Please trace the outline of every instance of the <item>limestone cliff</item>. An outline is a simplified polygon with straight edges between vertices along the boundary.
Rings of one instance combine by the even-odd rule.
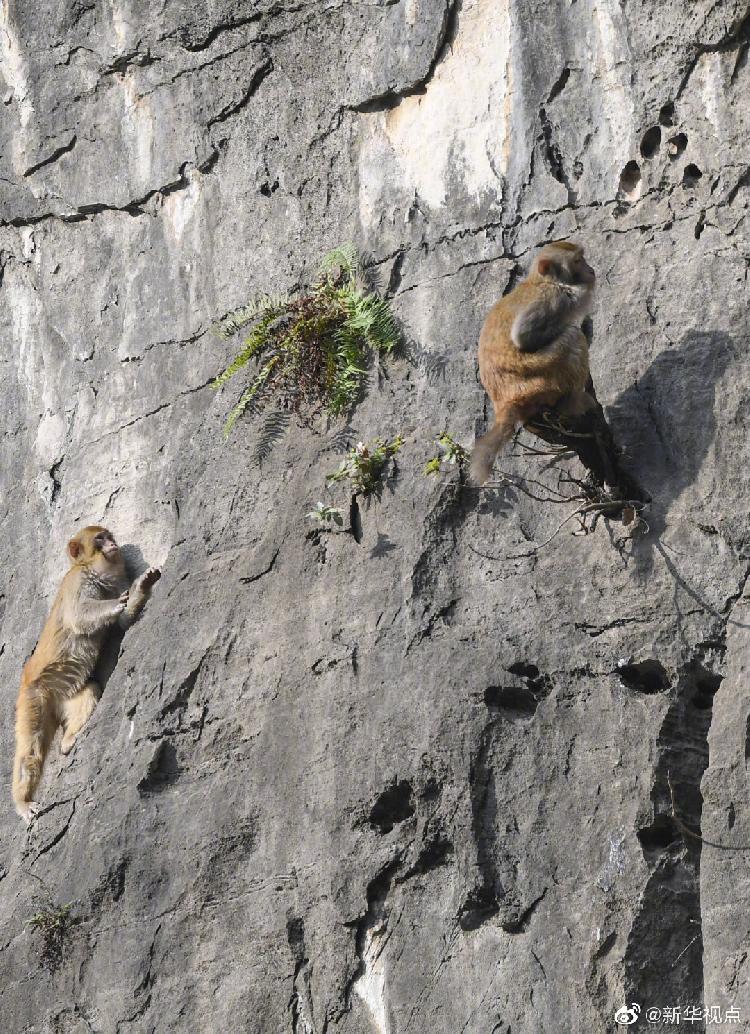
[[[46,810],[28,833],[7,804],[0,814],[0,1026],[5,1034],[530,1034],[616,1030],[615,1010],[634,1001],[644,1010],[634,1030],[674,1030],[645,1020],[646,1008],[713,1006],[750,1022],[748,713],[750,525],[748,517],[748,269],[750,265],[750,8],[746,0],[371,0],[39,0],[4,0],[0,9],[0,393],[2,782],[10,784],[16,685],[64,568],[64,541],[80,522],[104,521],[129,545],[133,564],[158,563],[165,573],[141,622],[127,634],[91,725],[67,760],[53,750],[40,797]],[[566,235],[582,241],[599,277],[591,359],[597,391],[631,473],[652,497],[646,532],[603,521],[586,536],[570,521],[543,547],[569,510],[524,494],[519,475],[575,493],[557,474],[581,475],[577,466],[517,450],[500,464],[513,478],[478,497],[451,472],[436,480],[421,476],[435,436],[446,429],[467,446],[486,428],[487,405],[476,375],[476,339],[485,311],[522,272],[539,242]],[[368,393],[347,424],[243,421],[225,445],[220,428],[237,393],[210,386],[237,346],[210,333],[213,321],[257,292],[308,284],[322,253],[344,240],[368,253],[410,341],[406,356],[371,372]],[[347,442],[400,433],[407,439],[382,500],[359,504],[358,533],[314,534],[306,515]],[[30,918],[70,904],[70,925],[53,965]]]

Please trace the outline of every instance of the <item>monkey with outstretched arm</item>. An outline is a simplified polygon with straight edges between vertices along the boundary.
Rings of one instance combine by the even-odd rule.
[[[58,726],[64,727],[60,751],[66,755],[96,706],[100,689],[91,677],[108,630],[116,625],[124,630],[130,626],[143,608],[161,571],[150,567],[130,585],[121,552],[111,533],[101,526],[88,526],[74,536],[67,545],[71,566],[63,580],[35,650],[23,669],[16,709],[16,753],[14,765],[12,794],[17,813],[28,823],[39,808],[34,798],[49,748]]]
[[[592,308],[595,273],[586,261],[581,246],[558,240],[544,246],[535,260],[527,277],[493,307],[486,319],[480,335],[479,350],[480,379],[494,406],[495,422],[490,431],[476,442],[471,458],[471,477],[480,486],[488,479],[497,453],[512,436],[516,427],[524,424],[546,407],[556,406],[560,416],[579,416],[597,404],[585,390],[589,374],[588,343],[580,325]]]

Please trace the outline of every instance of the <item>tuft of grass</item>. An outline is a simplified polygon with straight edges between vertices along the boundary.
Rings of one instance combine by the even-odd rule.
[[[54,972],[62,962],[67,938],[75,921],[71,914],[73,904],[68,904],[58,907],[49,907],[38,912],[28,920],[28,925],[40,933],[42,941],[40,955],[42,962],[50,971]]]
[[[259,409],[273,400],[283,409],[298,412],[303,409],[323,410],[336,418],[353,407],[361,388],[368,361],[374,355],[391,353],[399,341],[399,333],[390,305],[367,285],[360,260],[353,246],[345,245],[330,252],[321,263],[317,279],[308,292],[292,297],[262,295],[224,318],[218,326],[219,335],[228,338],[250,326],[242,349],[231,363],[214,381],[215,388],[221,387],[253,361],[254,367],[252,379],[231,411],[225,425],[225,435],[229,435],[237,420],[249,409]]]

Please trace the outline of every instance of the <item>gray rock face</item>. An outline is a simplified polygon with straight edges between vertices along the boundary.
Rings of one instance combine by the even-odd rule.
[[[43,814],[27,833],[7,805],[0,816],[0,1013],[4,1033],[523,1034],[612,1030],[623,1002],[643,1008],[635,1030],[675,1030],[669,1020],[646,1021],[647,1008],[735,1010],[750,1026],[748,736],[748,354],[750,9],[747,2],[416,0],[296,3],[6,0],[0,11],[0,358],[4,427],[0,440],[2,779],[9,788],[17,681],[64,569],[65,540],[82,522],[103,521],[131,548],[132,566],[163,565],[164,575],[142,620],[124,637],[96,714],[68,759],[53,748],[42,789]],[[647,533],[600,521],[593,533],[573,536],[576,502],[575,463],[518,449],[498,462],[510,478],[479,496],[452,474],[422,477],[436,435],[445,430],[470,447],[489,410],[476,374],[476,336],[488,307],[516,279],[540,242],[565,235],[582,241],[599,276],[591,362],[596,387],[631,473],[652,496]],[[249,419],[224,444],[221,425],[241,386],[209,387],[237,346],[209,333],[212,322],[254,293],[308,283],[323,252],[349,239],[369,253],[411,341],[410,355],[371,372],[369,391],[346,426]],[[399,433],[407,440],[381,501],[358,500],[358,534],[315,532],[306,517],[347,442]],[[53,966],[31,917],[70,904],[70,920]],[[349,514],[351,500],[341,487],[333,498]]]

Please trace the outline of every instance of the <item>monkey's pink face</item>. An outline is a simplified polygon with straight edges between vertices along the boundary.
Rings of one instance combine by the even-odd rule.
[[[95,536],[94,541],[95,548],[102,553],[107,560],[115,560],[119,558],[120,552],[119,547],[110,532],[106,531],[102,531]]]

